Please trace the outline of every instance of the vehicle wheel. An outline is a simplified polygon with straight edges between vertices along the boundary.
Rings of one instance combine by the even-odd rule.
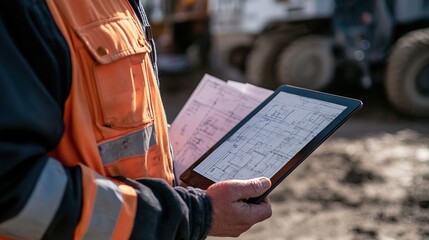
[[[306,27],[300,28],[297,27],[287,31],[268,33],[259,37],[256,41],[254,46],[250,52],[246,62],[246,68],[245,75],[249,83],[273,89],[279,85],[276,79],[275,68],[279,54],[292,41],[296,38],[305,34],[307,31]]]
[[[401,112],[407,115],[415,117],[429,117],[429,29],[423,29],[410,32],[399,39],[394,48],[388,62],[385,86],[388,98],[392,105]]]
[[[276,69],[277,78],[280,84],[286,84],[318,90],[325,89],[333,79],[335,70],[335,59],[333,55],[333,48],[334,42],[332,38],[324,36],[306,36],[294,40],[288,47],[284,49],[280,55]]]

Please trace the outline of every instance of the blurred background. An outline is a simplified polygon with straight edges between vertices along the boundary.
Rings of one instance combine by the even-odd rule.
[[[173,0],[145,0],[145,7],[157,45],[161,88],[169,122],[172,122],[205,73],[226,80],[245,82],[272,89],[282,84],[289,84],[361,99],[364,103],[364,108],[343,126],[271,194],[273,205],[273,218],[255,226],[239,239],[429,239],[429,0]]]

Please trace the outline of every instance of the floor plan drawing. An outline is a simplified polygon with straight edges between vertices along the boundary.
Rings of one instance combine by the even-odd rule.
[[[272,101],[263,108],[253,117],[195,168],[195,171],[215,182],[232,179],[247,179],[264,176],[270,178],[331,122],[346,108],[340,105],[325,102],[296,95],[282,92],[275,97]]]

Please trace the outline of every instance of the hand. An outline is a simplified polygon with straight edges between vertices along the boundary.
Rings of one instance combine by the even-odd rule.
[[[271,205],[267,197],[260,204],[250,204],[243,201],[244,199],[261,196],[271,185],[269,178],[258,178],[260,179],[242,180],[232,180],[216,183],[209,187],[206,191],[212,201],[213,211],[213,215],[212,226],[208,235],[216,236],[231,237],[237,237],[242,233],[246,231],[255,224],[269,218],[272,214]]]

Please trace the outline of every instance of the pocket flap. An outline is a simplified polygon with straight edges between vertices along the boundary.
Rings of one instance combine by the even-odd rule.
[[[150,45],[145,39],[141,30],[141,28],[137,27],[139,23],[136,23],[132,18],[122,17],[117,17],[91,23],[80,27],[76,31],[77,33],[90,53],[99,63],[104,64],[112,63],[113,62],[124,57],[139,53],[148,52],[152,50]]]

